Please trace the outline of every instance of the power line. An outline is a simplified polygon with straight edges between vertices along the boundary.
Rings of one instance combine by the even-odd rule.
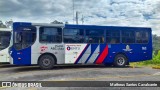
[[[73,8],[73,25],[74,23],[74,0],[72,0]]]

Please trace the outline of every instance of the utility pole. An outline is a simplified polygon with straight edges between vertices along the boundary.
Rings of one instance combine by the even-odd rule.
[[[73,6],[73,25],[74,23],[74,0],[72,0]]]
[[[81,20],[83,25],[84,22],[84,16],[82,14],[82,16]]]
[[[76,23],[78,26],[78,11],[76,11]]]

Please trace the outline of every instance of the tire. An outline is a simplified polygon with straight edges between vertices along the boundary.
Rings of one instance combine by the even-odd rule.
[[[40,57],[39,61],[38,65],[39,63],[40,68],[44,70],[48,70],[53,69],[54,65],[55,65],[55,61],[54,57],[53,57],[50,55],[44,55]]]
[[[128,60],[126,56],[122,54],[119,54],[115,56],[114,62],[114,66],[119,67],[124,67],[127,63]]]

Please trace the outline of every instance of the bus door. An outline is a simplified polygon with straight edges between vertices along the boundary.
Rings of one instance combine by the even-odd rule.
[[[26,64],[30,65],[31,63],[31,46],[34,42],[36,38],[36,28],[34,27],[28,26],[30,27],[24,26],[26,27],[20,27],[15,30],[13,36],[14,34],[14,43],[12,56],[14,61],[13,60],[13,64],[19,64],[21,65]]]

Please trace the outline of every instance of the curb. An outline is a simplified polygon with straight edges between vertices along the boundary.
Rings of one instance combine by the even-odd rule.
[[[152,66],[152,69],[160,69],[160,66]]]
[[[129,66],[129,68],[142,68],[142,66]]]

